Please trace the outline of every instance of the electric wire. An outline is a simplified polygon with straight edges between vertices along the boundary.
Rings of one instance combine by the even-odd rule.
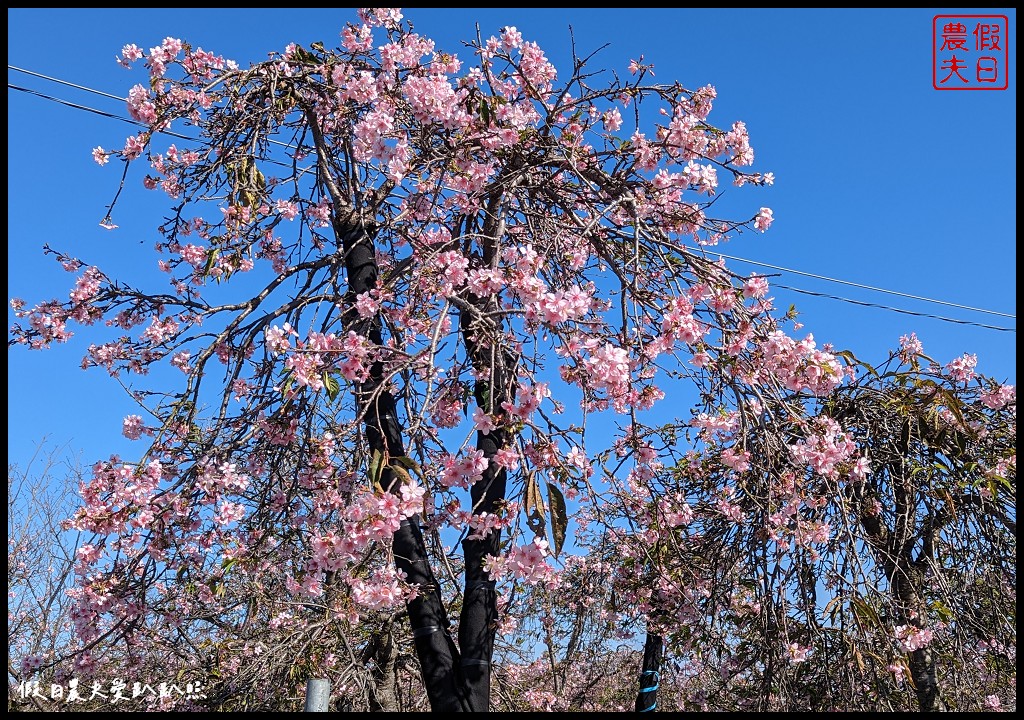
[[[1015,315],[912,294],[851,281],[716,252],[722,258],[779,271],[866,290],[964,310],[1013,319]],[[807,295],[846,303],[957,324],[977,327],[996,331],[1016,333],[1016,329],[926,313],[799,288],[772,282],[772,287]],[[126,117],[42,93],[38,91],[9,83],[8,88],[22,92],[72,108],[141,127],[146,125]],[[9,69],[58,84],[123,102],[126,98],[8,64]],[[199,139],[162,129],[161,134],[194,142],[202,142]],[[291,148],[295,147],[279,141],[270,140],[275,144]]]

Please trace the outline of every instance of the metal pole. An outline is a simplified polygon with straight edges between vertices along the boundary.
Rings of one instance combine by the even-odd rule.
[[[330,699],[331,688],[329,679],[311,678],[307,681],[304,712],[328,712]]]

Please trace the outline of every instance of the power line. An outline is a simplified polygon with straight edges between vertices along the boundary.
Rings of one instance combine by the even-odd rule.
[[[8,83],[8,88],[22,92],[75,109],[90,112],[104,117],[121,121],[139,127],[147,128],[148,126],[143,123],[115,114],[55,97],[30,89]],[[170,131],[160,129],[159,133],[194,142],[202,142],[199,139],[183,135]]]
[[[841,297],[829,294],[806,290],[776,283],[771,283],[772,288],[780,288],[807,295],[835,300],[861,306],[887,310],[898,313],[920,317],[928,318],[957,324],[973,326],[991,330],[1015,333],[1015,328],[1002,327],[958,319],[945,317],[932,314],[913,311],[895,307]]]
[[[1015,315],[910,294],[816,274],[720,253],[715,253],[723,258],[826,281],[872,291],[965,310],[1015,319]],[[772,286],[811,296],[824,298],[860,306],[886,310],[898,313],[998,331],[1016,333],[1015,328],[1002,327],[919,312],[863,301],[772,283]],[[30,94],[62,105],[142,127],[147,125],[128,118],[45,94],[34,90],[8,83],[9,88]],[[10,69],[60,84],[121,101],[126,100],[111,94],[23,69],[9,64]],[[202,142],[198,139],[165,130],[163,134],[193,142]],[[287,147],[295,147],[271,139],[273,143]]]
[[[737,261],[812,278],[895,296],[952,307],[959,309],[1015,319],[1015,315],[911,294],[831,277],[770,264],[746,258],[727,255],[723,253],[715,253],[726,259]],[[109,98],[126,102],[125,98],[40,73],[28,70],[9,64],[7,68],[42,79]]]
[[[716,252],[715,254],[727,259],[743,262],[754,265],[822,280],[896,296],[982,313],[1004,317],[1016,320],[1015,315],[979,308],[954,303],[872,286],[779,266]]]
[[[98,95],[104,97],[124,102],[127,102],[127,98],[115,95],[102,91],[63,80],[25,69],[9,64],[8,68],[12,70],[62,85]]]
[[[9,69],[65,86],[91,93],[106,98],[123,102],[127,102],[127,98],[123,97],[85,86],[8,64]],[[101,111],[83,106],[79,106],[57,98],[52,98],[36,92],[15,86],[9,83],[9,87],[38,95],[69,106],[103,115],[106,115]],[[269,143],[295,150],[296,146],[280,141],[268,139]],[[135,124],[141,127],[148,127],[143,124],[118,116],[108,115],[106,116]],[[198,140],[166,131],[162,131],[164,134],[197,142]]]
[[[108,118],[118,120],[139,127],[148,129],[149,125],[122,116],[48,95],[38,91],[8,83],[8,88],[19,91],[78,110],[89,112]],[[188,136],[167,130],[156,130],[157,133],[192,142],[203,143],[202,139]],[[287,163],[267,158],[266,162],[283,167],[292,168]],[[291,148],[295,147],[271,139],[270,142]]]

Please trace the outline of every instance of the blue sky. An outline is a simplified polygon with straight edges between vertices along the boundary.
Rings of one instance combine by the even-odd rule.
[[[1015,316],[1016,69],[1015,10],[963,10],[965,14],[1005,14],[1010,20],[1008,91],[944,92],[932,88],[932,17],[958,10],[586,9],[408,9],[415,30],[436,40],[439,48],[463,53],[462,41],[475,36],[477,22],[484,38],[511,24],[543,47],[556,67],[569,69],[570,29],[581,56],[606,45],[592,63],[624,74],[632,57],[654,64],[655,81],[716,86],[719,96],[710,120],[722,126],[742,119],[749,127],[758,169],[776,174],[775,187],[727,192],[727,200],[749,217],[762,205],[772,207],[777,221],[766,235],[746,233],[720,249],[730,255]],[[41,253],[44,242],[129,281],[153,279],[155,230],[166,208],[160,198],[141,189],[141,171],[131,173],[116,218],[121,229],[111,233],[98,227],[121,175],[114,163],[102,169],[89,156],[93,146],[121,147],[130,125],[8,89],[9,262],[8,295],[30,302],[66,296],[74,279]],[[352,10],[211,10],[9,9],[9,65],[121,96],[142,76],[120,68],[113,60],[126,42],[149,48],[171,34],[247,65],[290,43],[335,42]],[[80,329],[69,344],[43,352],[9,349],[9,462],[24,463],[43,437],[88,464],[113,452],[136,453],[120,434],[121,420],[134,407],[117,384],[100,371],[83,372],[78,365],[91,340],[87,329]],[[943,363],[965,352],[979,353],[979,370],[1015,384],[1016,332],[1000,332],[775,289],[778,305],[797,304],[807,332],[871,361],[881,360],[902,334],[916,330],[928,353]],[[1016,320],[887,295],[786,273],[773,283],[844,298],[1014,329]],[[123,103],[10,70],[8,83],[126,117]],[[771,271],[736,262],[738,272]]]

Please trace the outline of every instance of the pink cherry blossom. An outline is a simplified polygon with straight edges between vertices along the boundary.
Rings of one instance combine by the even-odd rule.
[[[523,36],[515,26],[509,26],[502,29],[501,34],[501,39],[502,47],[506,50],[512,50],[520,47],[523,42]]]
[[[187,350],[183,350],[173,354],[171,361],[171,365],[182,371],[185,374],[191,373],[192,367],[190,364],[191,352]]]
[[[137,440],[141,437],[143,433],[149,434],[143,423],[142,417],[138,415],[129,415],[124,418],[122,432],[124,436],[131,440]]]
[[[485,435],[488,434],[494,430],[496,426],[492,417],[485,412],[482,408],[475,408],[472,418],[476,429]]]
[[[931,630],[910,625],[901,625],[896,627],[895,632],[895,636],[900,649],[909,653],[928,646],[934,640],[934,634]]]
[[[770,227],[774,220],[773,213],[770,208],[762,207],[754,219],[755,228],[763,232],[767,230]]]
[[[786,650],[790,664],[796,665],[807,661],[813,652],[813,648],[809,647],[803,646],[796,642],[791,642],[786,646]]]
[[[992,390],[985,391],[981,393],[980,398],[981,402],[986,406],[994,410],[999,410],[1008,405],[1015,404],[1016,398],[1015,385],[1002,384]]]
[[[904,335],[899,338],[900,349],[899,354],[900,360],[908,364],[912,361],[924,351],[921,343],[914,332],[908,335]]]
[[[622,127],[622,118],[618,108],[613,108],[602,115],[602,118],[605,129],[611,132],[616,132]]]
[[[443,461],[443,466],[440,481],[445,487],[459,487],[468,489],[472,485],[481,480],[483,472],[489,466],[489,461],[484,455],[482,451],[477,450],[460,457],[449,455]]]
[[[13,300],[12,343],[40,349],[84,330],[100,334],[80,362],[115,376],[140,405],[120,422],[124,437],[145,441],[132,458],[103,460],[82,479],[80,506],[65,527],[91,535],[72,559],[74,616],[59,633],[92,647],[82,665],[107,673],[105,653],[158,662],[170,648],[168,672],[205,664],[200,649],[214,647],[220,678],[256,678],[252,703],[271,706],[260,686],[266,677],[342,676],[339,701],[355,707],[373,688],[344,668],[352,639],[356,654],[388,618],[416,622],[418,592],[432,618],[452,620],[451,638],[466,657],[477,657],[464,638],[506,630],[508,648],[547,642],[561,654],[577,626],[597,654],[589,665],[567,654],[555,673],[537,653],[496,666],[491,697],[517,708],[625,710],[634,692],[643,628],[662,633],[670,662],[662,667],[663,710],[727,705],[753,669],[781,659],[788,692],[746,697],[733,710],[805,702],[799,684],[821,674],[811,616],[828,606],[843,623],[880,564],[863,534],[869,525],[917,522],[923,515],[895,518],[886,453],[897,451],[855,412],[843,412],[875,391],[936,389],[936,421],[962,431],[976,462],[975,498],[995,513],[1016,468],[1012,433],[1015,388],[978,375],[973,355],[922,369],[914,334],[872,375],[774,309],[767,277],[740,275],[711,248],[743,230],[767,231],[775,217],[769,207],[736,219],[716,196],[726,176],[745,194],[775,178],[758,170],[747,124],[712,117],[716,88],[652,83],[643,55],[618,76],[596,72],[585,54],[560,75],[543,50],[511,25],[455,54],[416,32],[396,8],[366,8],[329,43],[288,46],[247,69],[171,36],[147,51],[125,45],[122,65],[146,59],[127,101],[132,121],[145,125],[117,151],[93,148],[94,162],[146,160],[135,176],[167,207],[154,223],[158,284],[113,276],[48,249],[74,277],[68,294],[34,304]],[[907,618],[889,639],[849,621],[850,642],[895,666],[893,653],[950,645],[943,624],[921,629],[888,589],[875,585],[870,602],[883,617]],[[1014,647],[960,647],[952,662],[978,697],[1000,692]],[[976,509],[960,501],[943,526],[943,543],[957,541],[958,521]],[[457,609],[487,595],[487,627]],[[852,664],[828,669],[860,694],[861,674]],[[308,653],[276,653],[309,632],[318,638]],[[163,147],[160,136],[178,132],[204,141]],[[460,673],[421,654],[424,672]],[[947,591],[939,562],[927,593]],[[907,682],[885,702],[914,700]],[[116,198],[122,205],[141,190],[131,181]],[[480,577],[495,580],[495,591],[474,595]],[[1002,592],[998,575],[986,576],[989,592]],[[399,568],[419,574],[414,586]]]
[[[133,62],[142,58],[144,54],[141,48],[134,44],[127,44],[123,46],[120,58],[118,58],[118,63],[124,67],[129,68]]]
[[[131,160],[141,156],[146,146],[146,139],[142,134],[134,136],[130,136],[126,141],[122,153],[125,159]]]
[[[768,279],[761,276],[753,275],[744,282],[743,289],[743,296],[749,298],[763,298],[767,293],[769,288]]]
[[[965,354],[949,362],[945,367],[946,372],[957,382],[968,382],[974,378],[978,359],[976,354],[965,353]]]
[[[275,203],[275,208],[281,216],[288,220],[292,220],[299,215],[299,207],[293,202],[282,200],[277,200]]]
[[[155,104],[152,102],[150,94],[146,87],[142,85],[136,85],[129,91],[128,98],[128,110],[131,117],[135,120],[143,123],[147,125],[151,125],[155,124],[157,117]]]
[[[237,503],[225,502],[220,505],[217,515],[213,520],[220,525],[227,525],[240,521],[245,515],[245,507]]]
[[[816,473],[829,478],[838,477],[838,467],[849,460],[856,451],[856,445],[850,435],[844,432],[837,422],[828,417],[817,420],[818,432],[790,446],[790,453],[794,460],[807,466]]]

